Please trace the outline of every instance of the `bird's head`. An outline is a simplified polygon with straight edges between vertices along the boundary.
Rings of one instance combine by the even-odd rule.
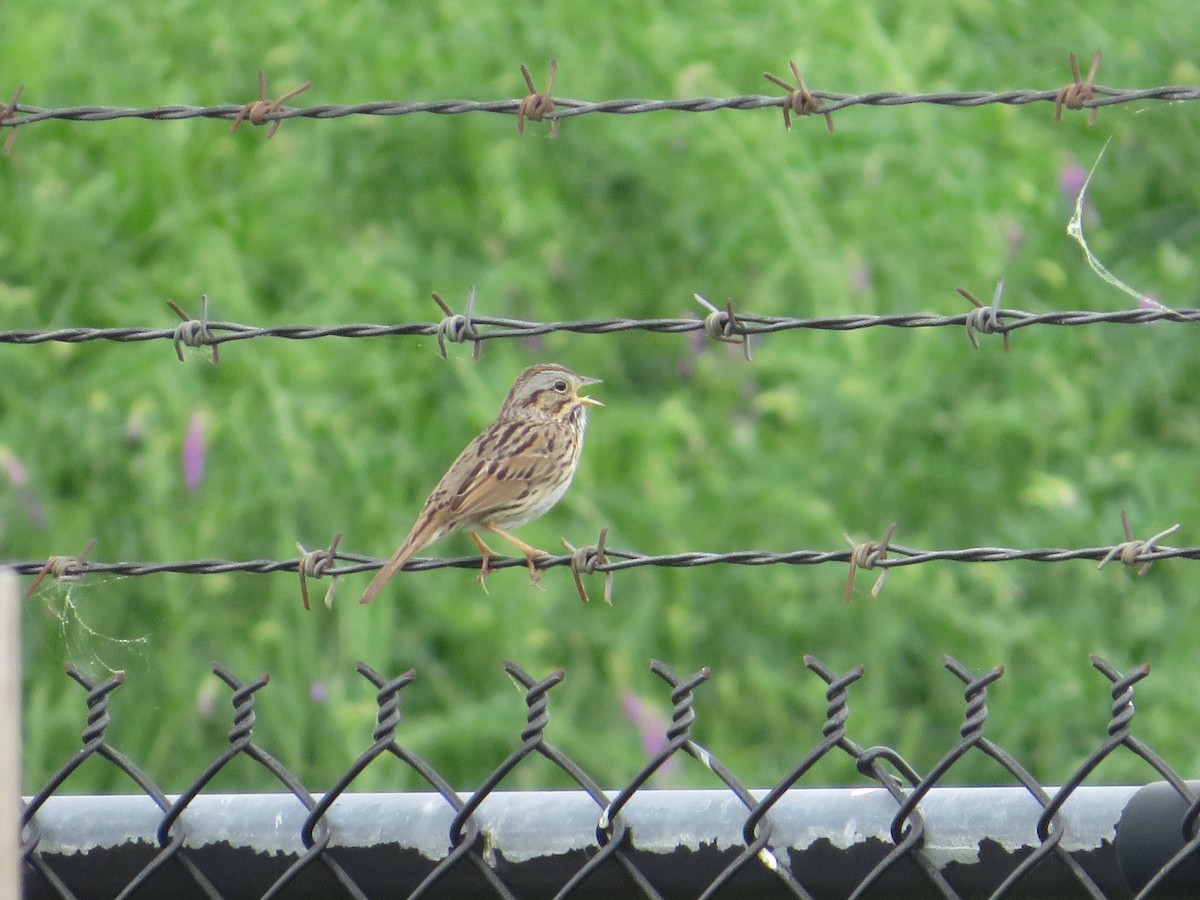
[[[580,396],[578,391],[587,386],[600,383],[599,379],[579,375],[557,364],[542,364],[529,367],[519,376],[504,402],[502,414],[545,416],[552,419],[563,419],[586,412],[587,406],[604,406],[601,402],[589,396]]]

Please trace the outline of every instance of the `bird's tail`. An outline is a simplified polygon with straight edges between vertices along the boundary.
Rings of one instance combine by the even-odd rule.
[[[447,533],[449,529],[439,524],[435,510],[431,510],[428,505],[411,531],[392,556],[383,566],[364,592],[360,599],[360,604],[370,603],[381,591],[392,577],[402,568],[411,557]]]
[[[410,536],[383,566],[368,586],[359,600],[360,605],[370,603],[382,590],[391,579],[421,547]]]

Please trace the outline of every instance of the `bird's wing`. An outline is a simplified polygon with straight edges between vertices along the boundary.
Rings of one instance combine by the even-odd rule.
[[[449,509],[456,517],[471,518],[482,521],[492,514],[504,511],[530,494],[533,485],[555,480],[551,471],[555,464],[555,458],[549,451],[545,437],[535,432],[529,432],[524,440],[490,458],[474,460],[452,479],[448,477],[444,486],[449,502]]]

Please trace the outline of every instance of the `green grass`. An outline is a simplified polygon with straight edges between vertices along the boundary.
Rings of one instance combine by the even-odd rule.
[[[986,298],[1004,275],[1007,305],[1031,310],[1127,308],[1129,299],[1098,280],[1064,232],[1070,208],[1058,180],[1067,165],[1089,166],[1111,136],[1090,193],[1092,248],[1119,277],[1175,306],[1195,306],[1200,248],[1194,107],[1147,102],[1052,120],[1052,107],[855,109],[783,130],[778,111],[572,118],[553,143],[543,123],[519,138],[512,118],[488,115],[288,121],[275,136],[218,122],[43,123],[22,130],[0,169],[0,328],[170,324],[167,297],[195,313],[205,292],[217,318],[255,324],[435,320],[432,289],[460,308],[474,284],[481,314],[548,320],[697,314],[692,292],[763,315],[963,311],[956,286]],[[894,520],[899,543],[919,547],[1103,545],[1117,541],[1122,508],[1140,535],[1183,521],[1177,544],[1197,544],[1200,363],[1191,326],[1023,329],[1006,355],[995,337],[973,352],[961,330],[784,333],[757,341],[750,365],[738,350],[682,336],[631,334],[488,342],[479,363],[460,345],[442,362],[433,338],[225,344],[216,368],[197,350],[180,366],[167,343],[0,346],[0,448],[29,472],[24,489],[0,478],[0,559],[41,559],[97,541],[94,561],[284,558],[344,532],[343,551],[389,555],[448,462],[490,418],[521,366],[551,359],[605,380],[576,483],[561,505],[521,535],[541,547],[587,543],[608,526],[610,547],[650,552],[841,547],[843,533],[874,539]],[[696,737],[751,785],[773,784],[820,738],[824,687],[801,663],[810,652],[841,673],[862,662],[867,674],[851,694],[850,736],[862,744],[890,743],[925,771],[954,743],[962,717],[961,687],[940,665],[947,653],[979,671],[1004,662],[1008,673],[992,690],[992,735],[1046,782],[1062,781],[1103,737],[1110,700],[1087,656],[1101,652],[1121,669],[1152,662],[1135,730],[1186,775],[1195,772],[1196,565],[1160,562],[1147,576],[1087,564],[929,564],[893,572],[876,600],[864,572],[852,604],[842,603],[845,566],[636,570],[617,575],[614,606],[579,603],[568,571],[551,570],[537,592],[518,569],[496,573],[486,597],[463,569],[404,575],[369,609],[352,602],[370,576],[344,578],[334,609],[303,612],[294,575],[104,578],[41,588],[24,612],[26,787],[36,789],[78,746],[85,705],[62,665],[126,670],[109,737],[169,789],[184,786],[219,752],[228,731],[228,692],[207,670],[216,659],[246,678],[269,671],[255,736],[314,789],[329,785],[370,742],[375,693],[353,670],[361,658],[389,676],[416,667],[398,736],[463,789],[477,784],[516,745],[525,707],[500,667],[513,658],[538,678],[564,666],[567,680],[552,692],[550,737],[604,784],[625,784],[644,759],[637,728],[621,712],[626,693],[666,713],[670,694],[646,668],[657,657],[685,675],[707,664],[714,676],[698,693]],[[312,79],[306,103],[517,97],[523,61],[541,84],[549,58],[559,59],[558,95],[581,98],[694,96],[777,91],[759,77],[796,59],[812,88],[847,91],[1045,88],[1067,81],[1067,52],[1105,54],[1098,82],[1128,87],[1200,81],[1192,60],[1200,26],[1180,0],[1109,10],[1059,5],[961,3],[952,13],[912,5],[635,3],[518,8],[299,1],[228,14],[182,0],[128,8],[94,3],[6,7],[0,35],[0,94],[26,83],[25,102],[39,106],[213,104],[251,98],[262,67],[273,95]],[[200,491],[186,491],[180,453],[194,415],[206,422],[207,472]],[[415,785],[396,765],[378,765],[356,782],[363,790]],[[96,763],[71,779],[74,791],[130,788]],[[264,789],[270,780],[243,761],[218,783],[228,789]],[[988,783],[1004,776],[984,758],[963,761],[951,778]],[[1102,778],[1147,780],[1143,764],[1125,758],[1101,769]],[[507,783],[531,788],[563,781],[536,765]],[[712,785],[699,766],[680,766],[664,783]],[[852,766],[823,764],[817,782],[853,783]],[[430,552],[457,556],[473,549],[459,537]]]

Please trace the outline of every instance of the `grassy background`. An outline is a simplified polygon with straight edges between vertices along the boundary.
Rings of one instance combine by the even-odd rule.
[[[512,118],[487,115],[289,121],[269,143],[263,130],[214,122],[42,123],[24,130],[0,166],[0,316],[4,329],[171,324],[166,297],[195,312],[207,292],[216,318],[255,324],[433,320],[432,289],[458,305],[475,284],[481,313],[543,320],[688,315],[694,291],[759,314],[959,313],[958,285],[986,298],[1003,275],[1010,307],[1120,309],[1131,301],[1096,278],[1064,234],[1071,198],[1060,183],[1113,139],[1095,177],[1088,225],[1094,250],[1119,276],[1171,305],[1193,306],[1200,286],[1196,116],[1192,106],[1145,103],[1052,120],[1052,107],[855,109],[783,130],[778,111],[581,118],[518,135]],[[167,344],[0,346],[0,559],[21,560],[75,552],[94,536],[96,561],[284,558],[344,531],[343,551],[389,555],[450,459],[491,417],[520,367],[552,359],[604,380],[576,485],[556,510],[520,533],[539,547],[589,543],[607,525],[610,546],[641,551],[832,548],[899,523],[898,541],[916,547],[1104,545],[1118,540],[1121,508],[1141,535],[1183,521],[1177,544],[1196,544],[1199,361],[1192,327],[1030,329],[972,352],[961,330],[784,333],[758,342],[751,365],[732,347],[646,334],[489,342],[479,363],[457,345],[444,363],[430,338],[227,344],[216,368],[197,350],[180,366]],[[881,597],[841,602],[844,566],[639,570],[618,575],[613,607],[580,604],[566,570],[548,572],[539,593],[517,569],[495,574],[485,597],[462,569],[401,576],[372,608],[352,602],[370,576],[345,578],[334,610],[302,611],[294,575],[100,578],[41,588],[24,611],[26,787],[39,787],[79,744],[84,694],[61,674],[64,663],[127,673],[109,737],[170,790],[188,784],[220,750],[228,730],[228,693],[206,669],[216,659],[247,678],[270,671],[255,736],[314,789],[328,785],[370,741],[374,693],[352,668],[359,658],[392,675],[415,666],[399,736],[461,788],[476,786],[515,744],[525,708],[500,667],[510,657],[539,677],[562,665],[569,676],[553,694],[550,737],[604,784],[625,784],[645,758],[638,731],[669,710],[668,692],[646,669],[653,656],[686,673],[708,664],[695,736],[751,785],[771,785],[819,739],[824,689],[800,661],[809,652],[840,672],[862,662],[868,674],[852,695],[850,734],[862,744],[893,744],[923,771],[954,743],[962,716],[961,685],[939,667],[946,652],[979,670],[1004,662],[1009,672],[993,689],[991,734],[1046,783],[1064,779],[1103,736],[1110,701],[1087,655],[1100,652],[1120,668],[1152,662],[1136,730],[1185,775],[1196,775],[1196,566],[1183,561],[1159,564],[1145,577],[1089,564],[924,565],[892,573]],[[1200,25],[1183,0],[1101,9],[1074,3],[857,4],[637,3],[496,6],[302,0],[229,10],[190,0],[120,6],[55,2],[0,5],[0,93],[25,82],[24,102],[41,106],[211,104],[250,99],[261,67],[274,94],[312,79],[306,103],[519,97],[521,61],[542,81],[549,58],[559,58],[558,95],[590,99],[776,93],[758,74],[797,60],[813,88],[848,91],[1047,88],[1067,81],[1067,53],[1105,52],[1099,83],[1126,86],[1200,82],[1192,62]],[[203,426],[206,469],[199,490],[187,490],[181,457],[187,431]],[[106,767],[92,763],[69,782],[73,790],[128,790]],[[411,775],[385,763],[356,782],[362,790],[414,785]],[[964,761],[950,776],[971,783],[1005,779],[984,758]],[[229,790],[271,786],[247,761],[217,782]],[[511,776],[509,786],[559,785],[563,781],[536,763]],[[1105,764],[1099,778],[1143,780],[1151,776],[1135,759]],[[700,767],[679,766],[658,784],[711,786]],[[810,783],[853,783],[851,766],[827,762]],[[471,544],[459,537],[430,552],[463,555]]]

